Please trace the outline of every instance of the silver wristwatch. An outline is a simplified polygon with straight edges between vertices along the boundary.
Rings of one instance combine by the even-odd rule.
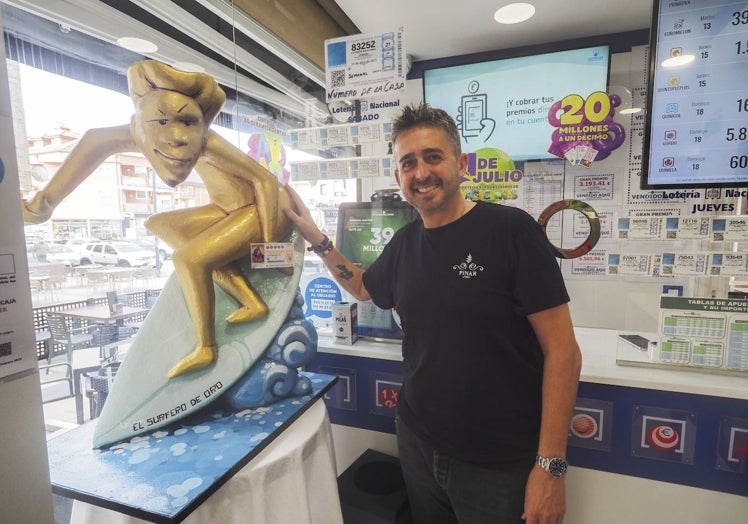
[[[536,464],[538,465],[551,475],[556,478],[563,476],[567,472],[568,462],[564,459],[560,457],[543,457],[539,455],[536,455]]]

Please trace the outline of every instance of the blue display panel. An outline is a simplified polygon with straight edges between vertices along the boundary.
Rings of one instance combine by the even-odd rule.
[[[650,188],[748,187],[748,53],[748,3],[723,0],[693,0],[676,2],[655,0],[653,16],[648,99],[648,119],[644,150],[645,163],[641,181],[642,188]],[[692,57],[691,61],[671,67],[662,64],[666,61],[680,60],[685,62],[684,57]]]
[[[748,496],[748,400],[581,382],[570,426],[567,453],[569,463],[573,466],[741,495]],[[353,390],[345,389],[349,398],[354,398],[357,407],[341,406],[335,398],[325,398],[331,421],[336,424],[395,434],[394,415],[397,396],[393,394],[402,375],[402,363],[398,361],[318,352],[309,366],[310,370],[327,373],[339,368],[349,376],[360,377]]]
[[[444,109],[455,119],[467,150],[483,147],[495,147],[505,152],[515,161],[556,158],[548,149],[554,129],[548,118],[553,104],[570,95],[578,95],[583,99],[595,92],[607,91],[610,49],[607,45],[596,46],[424,70],[424,100],[432,106]]]

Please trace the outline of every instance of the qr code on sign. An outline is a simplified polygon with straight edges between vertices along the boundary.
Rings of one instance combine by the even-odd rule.
[[[345,86],[345,70],[332,70],[331,73],[331,87],[341,87]]]
[[[0,356],[10,356],[12,353],[11,344],[10,342],[6,342],[4,343],[0,343]]]

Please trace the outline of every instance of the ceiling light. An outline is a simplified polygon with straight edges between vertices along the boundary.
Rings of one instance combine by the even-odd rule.
[[[695,56],[690,54],[685,54],[683,55],[672,56],[666,59],[661,62],[661,66],[666,68],[682,66],[687,64],[695,60]]]
[[[145,53],[153,53],[158,50],[158,46],[154,43],[147,40],[134,37],[122,37],[117,39],[117,43],[119,46],[131,51],[142,54]]]
[[[526,3],[512,3],[500,8],[495,12],[494,17],[498,23],[507,24],[513,24],[522,22],[527,20],[533,16],[535,12],[535,8],[532,4]]]

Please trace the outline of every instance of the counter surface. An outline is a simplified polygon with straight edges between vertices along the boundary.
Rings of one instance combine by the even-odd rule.
[[[646,367],[646,353],[638,350],[621,341],[617,336],[625,332],[615,330],[577,327],[575,333],[583,355],[581,381],[584,382],[696,394],[748,400],[748,376],[728,375],[715,374],[701,371],[692,371],[679,366],[664,370],[662,366],[656,367]],[[331,336],[319,335],[318,352],[388,360],[402,360],[400,341],[387,341],[383,342],[364,339],[360,339],[353,345],[336,344]],[[639,365],[619,365],[616,360],[630,361]]]

